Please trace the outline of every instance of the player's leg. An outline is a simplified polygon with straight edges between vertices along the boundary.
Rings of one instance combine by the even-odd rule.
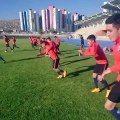
[[[97,75],[98,71],[98,65],[97,63],[94,67],[93,71],[93,75],[91,76],[93,76],[93,80],[95,85],[95,88],[90,92],[95,92],[96,93],[100,91],[98,84],[98,78],[97,80],[98,73]]]
[[[15,47],[15,44],[13,44],[13,51]]]
[[[110,93],[107,100],[105,104],[105,108],[118,120],[120,120],[120,110],[118,110],[116,106],[118,102],[119,104],[120,100],[120,82],[116,82],[116,84],[115,84],[110,92]]]
[[[54,71],[58,73],[59,76],[56,78],[60,78],[64,77],[64,71],[58,67],[59,65],[59,59],[57,59],[53,61],[53,67]]]
[[[104,78],[101,82],[100,79],[102,74],[105,69],[107,68],[108,64],[98,64],[99,68],[98,73],[99,74],[98,77],[98,81],[100,81],[107,89],[106,96],[107,98],[110,92],[110,88],[106,80]]]
[[[95,86],[95,88],[90,92],[95,92],[96,93],[100,91],[98,84],[97,73],[96,74],[95,69],[94,67],[93,79]]]
[[[10,45],[6,44],[6,48],[5,52],[9,51],[8,50],[8,46]]]

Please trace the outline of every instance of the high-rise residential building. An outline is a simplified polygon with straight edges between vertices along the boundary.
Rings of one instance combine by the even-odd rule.
[[[46,9],[46,32],[49,32],[50,30],[50,16],[49,11],[50,10]]]
[[[43,32],[42,25],[42,13],[40,11],[39,16],[39,22],[40,32]]]
[[[36,13],[37,15],[36,11],[33,11],[33,31],[36,32],[37,30],[37,24],[36,21],[37,23]]]
[[[23,20],[24,22],[23,17],[23,12],[19,12],[20,22],[21,31],[24,31],[24,23]]]
[[[44,8],[42,11],[41,9],[42,21],[42,26],[43,32],[46,32],[46,10]]]
[[[58,9],[54,7],[53,10],[53,27],[54,31],[58,31],[58,21],[57,23],[58,15]]]
[[[52,6],[49,6],[48,9],[49,9],[50,21],[50,30],[54,29],[53,28],[53,21],[54,23],[53,18],[53,9],[56,7]]]
[[[77,13],[73,14],[74,18],[74,22],[78,21],[79,19],[79,15],[80,14]],[[74,30],[77,30],[78,29],[78,25],[75,25],[74,28]]]
[[[62,12],[62,32],[65,32],[65,23],[66,21],[65,18],[66,20],[65,15],[65,9],[63,9]]]
[[[30,32],[30,28],[29,15],[27,11],[26,11],[27,23],[27,32]]]
[[[58,9],[58,17],[57,21],[58,25],[58,32],[61,33],[62,29],[62,10]]]
[[[67,12],[64,8],[64,10],[62,10],[62,23],[63,21],[62,25],[63,23],[62,27],[62,31],[65,32],[67,31],[67,19],[68,15],[67,17]]]
[[[68,28],[67,32],[72,32],[72,22],[71,17],[72,15],[69,11],[68,14],[68,21],[67,19],[68,24]]]
[[[35,31],[33,30],[34,26],[34,14],[32,9],[29,9],[28,11],[29,21],[28,19],[30,27],[30,32],[31,32]]]
[[[23,11],[23,21],[24,27],[24,31],[27,31],[27,15],[26,11]]]
[[[72,13],[71,18],[71,22],[72,26],[71,30],[72,28],[71,32],[74,32],[74,17]]]
[[[36,31],[39,32],[40,32],[40,16],[38,12],[36,12]]]
[[[23,12],[19,12],[20,20],[21,30],[23,31],[27,31],[28,30],[27,27],[27,15],[26,11],[21,11]]]
[[[73,14],[69,12],[64,9],[63,10],[55,8],[55,6],[49,6],[48,9],[44,9],[39,13],[36,11],[31,10],[33,9],[29,9],[27,13],[27,11],[19,12],[20,20],[21,29],[22,31],[33,32],[51,32],[55,31],[59,33],[64,32],[72,32],[74,29],[74,22],[79,19],[79,14],[77,14],[77,13],[73,15]]]

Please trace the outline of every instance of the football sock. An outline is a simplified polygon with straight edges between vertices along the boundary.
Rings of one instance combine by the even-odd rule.
[[[111,114],[117,119],[115,120],[120,120],[120,111],[116,108],[115,108],[109,112],[113,113]]]
[[[95,87],[98,88],[98,82],[97,78],[92,78],[94,79]]]
[[[101,82],[109,91],[110,89],[110,88],[106,80],[102,80]]]
[[[61,72],[59,71],[56,72],[60,75],[61,75]]]
[[[60,73],[63,73],[64,71],[60,69]]]

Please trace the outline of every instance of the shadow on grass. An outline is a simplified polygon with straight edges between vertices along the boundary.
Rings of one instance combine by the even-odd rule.
[[[8,61],[7,63],[17,62],[21,61],[25,61],[28,60],[42,58],[40,57],[32,57],[30,58],[26,58],[15,60]]]
[[[69,79],[70,78],[75,77],[80,75],[82,73],[88,71],[93,70],[94,66],[95,65],[90,65],[92,66],[82,66],[84,67],[88,67],[86,69],[80,70],[73,72],[72,72],[67,75]]]
[[[78,56],[80,56],[78,54],[74,55],[64,57],[67,58]]]
[[[40,49],[22,49],[24,50],[20,50],[20,52],[23,51],[35,51]]]
[[[70,51],[72,52],[67,52],[63,53],[61,51],[61,54],[63,54],[63,55],[75,53],[74,51]]]
[[[109,87],[115,84],[117,82],[115,81],[111,83],[110,82]],[[100,93],[101,92],[106,89],[106,87],[102,87],[104,88],[100,89]]]
[[[63,52],[75,51],[79,49],[77,48],[68,50],[60,51]]]
[[[60,63],[62,64],[62,66],[74,63],[79,62],[83,60],[86,60],[92,58],[90,57],[86,58],[77,60],[73,60]],[[77,56],[76,54],[75,56]]]

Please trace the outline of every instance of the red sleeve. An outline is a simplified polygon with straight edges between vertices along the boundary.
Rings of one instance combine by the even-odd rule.
[[[40,51],[39,55],[43,55],[46,54],[46,50],[45,50],[41,52]]]
[[[93,46],[88,48],[88,50],[82,53],[82,55],[89,56],[97,56],[96,52],[97,54],[97,47],[98,46],[94,45]]]
[[[47,48],[47,52],[49,52],[53,47],[53,45],[51,41],[49,44],[49,48]]]
[[[120,64],[116,64],[118,65],[115,65],[111,67],[110,68],[111,72],[120,72]]]
[[[57,38],[57,41],[60,46],[60,40],[61,39]]]

